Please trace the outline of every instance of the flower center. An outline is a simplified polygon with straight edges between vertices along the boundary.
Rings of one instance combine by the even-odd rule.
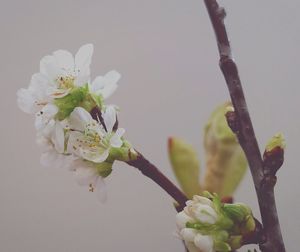
[[[63,89],[69,89],[74,87],[75,86],[74,83],[75,77],[71,76],[62,76],[58,78],[57,77],[58,88]]]

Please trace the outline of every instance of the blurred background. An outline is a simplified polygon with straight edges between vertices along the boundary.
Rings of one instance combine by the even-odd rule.
[[[203,1],[163,0],[80,0],[50,1],[30,0],[26,1],[0,0],[0,56],[1,89],[0,110],[1,114],[0,147],[1,166],[0,171],[0,250],[4,252],[42,252],[140,251],[147,252],[184,251],[181,242],[172,235],[175,228],[175,212],[172,199],[151,181],[132,168],[122,163],[115,163],[113,172],[107,180],[108,202],[101,206],[93,193],[88,192],[88,188],[78,186],[68,170],[44,169],[39,163],[40,151],[35,143],[35,133],[32,117],[20,111],[16,104],[16,90],[28,85],[32,74],[38,71],[40,58],[58,49],[68,49],[74,54],[82,44],[92,42],[95,47],[92,66],[92,77],[105,74],[109,70],[116,69],[122,74],[119,89],[107,102],[121,106],[120,123],[127,130],[126,138],[175,182],[167,156],[167,137],[179,136],[193,144],[197,149],[204,169],[203,127],[213,109],[228,99],[228,91],[218,66],[218,58],[215,39]],[[300,220],[298,215],[300,204],[299,179],[300,173],[298,160],[300,135],[299,102],[300,30],[299,1],[262,0],[240,1],[229,0],[220,2],[227,10],[226,22],[256,132],[262,151],[265,144],[274,133],[282,131],[287,139],[286,162],[280,171],[276,191],[278,207],[283,233],[288,251],[297,251],[299,242]],[[236,200],[245,202],[253,207],[255,215],[260,216],[249,171],[236,194]]]

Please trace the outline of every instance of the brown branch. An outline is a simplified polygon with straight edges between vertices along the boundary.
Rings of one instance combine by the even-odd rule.
[[[157,167],[156,167],[145,158],[142,154],[138,153],[137,159],[130,161],[126,163],[136,168],[140,171],[142,172],[142,174],[150,178],[151,179],[169,194],[178,204],[179,205],[175,207],[178,212],[182,210],[185,206],[185,204],[188,199],[182,192],[182,191],[177,188],[165,175],[161,173]]]
[[[230,45],[226,29],[224,23],[224,19],[226,14],[224,9],[220,7],[216,0],[204,0],[209,15],[215,32],[220,56],[220,66],[226,81],[235,111],[228,117],[230,126],[236,134],[240,144],[244,151],[247,158],[252,175],[258,200],[263,226],[264,239],[261,238],[259,242],[261,250],[265,252],[284,252],[285,250],[283,239],[281,233],[274,195],[274,186],[276,182],[276,176],[268,171],[268,167],[264,165],[254,131],[248,110],[239,76],[237,67],[232,58]]]

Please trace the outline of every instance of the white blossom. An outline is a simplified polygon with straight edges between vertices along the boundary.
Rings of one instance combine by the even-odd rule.
[[[96,163],[100,163],[105,161],[109,155],[109,152],[112,147],[119,148],[122,146],[123,142],[121,138],[125,132],[125,130],[119,127],[114,133],[113,128],[116,122],[116,109],[112,106],[108,106],[102,115],[104,121],[105,127],[97,121],[93,119],[91,115],[87,111],[82,108],[78,107],[74,109],[70,116],[70,127],[71,129],[68,144],[68,151],[82,158]]]
[[[207,198],[195,195],[192,200],[186,201],[186,206],[183,211],[179,212],[176,217],[176,223],[180,237],[182,238],[190,252],[214,252],[214,245],[212,236],[203,234],[198,230],[191,228],[189,228],[185,225],[188,223],[199,223],[212,225],[216,223],[218,216],[216,212],[213,207],[213,203]]]
[[[89,82],[90,78],[90,67],[93,51],[93,44],[86,44],[81,47],[76,54],[75,57],[69,52],[65,50],[56,50],[52,55],[48,55],[42,58],[40,62],[40,71],[32,76],[28,89],[21,88],[17,93],[18,99],[17,99],[19,106],[24,112],[31,113],[35,113],[41,110],[41,109],[55,98],[60,98],[67,95],[73,87],[81,86]]]

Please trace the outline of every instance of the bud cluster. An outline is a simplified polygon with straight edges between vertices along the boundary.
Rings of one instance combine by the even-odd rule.
[[[243,239],[255,230],[255,222],[250,208],[242,203],[228,204],[223,204],[216,194],[213,195],[205,191],[204,196],[195,195],[192,200],[186,201],[186,206],[183,211],[177,214],[176,222],[177,224],[179,234],[189,251],[190,252],[228,252],[240,248],[243,244]]]

